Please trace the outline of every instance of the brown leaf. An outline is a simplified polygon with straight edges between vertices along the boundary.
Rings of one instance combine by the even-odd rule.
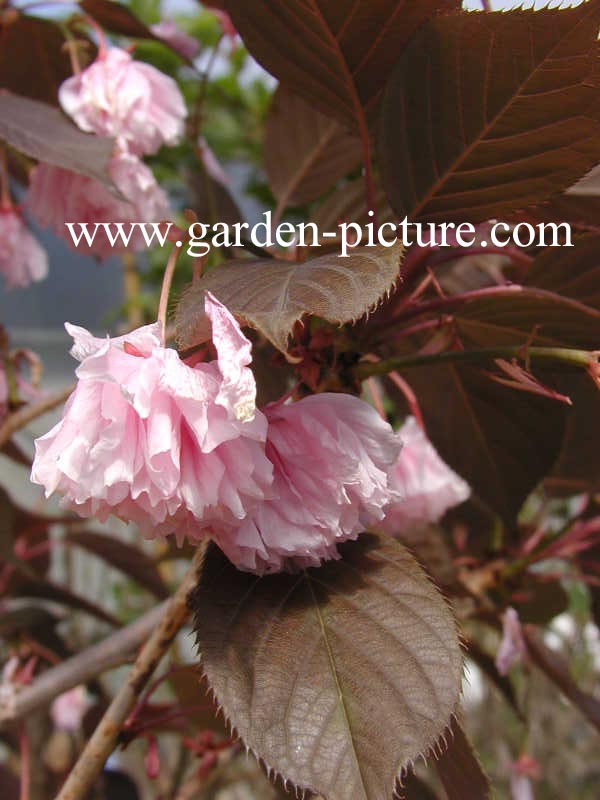
[[[269,0],[226,0],[225,6],[250,53],[287,87],[301,95],[312,105],[350,127],[364,127],[364,108],[368,111],[373,108],[391,70],[405,44],[424,22],[438,13],[460,8],[459,0],[319,0],[288,0],[284,3],[274,3]]]
[[[600,311],[600,235],[594,234],[575,239],[572,247],[548,247],[538,256],[528,272],[526,279],[526,284],[554,292],[560,296],[573,298]]]
[[[588,375],[583,374],[572,376],[562,376],[558,378],[558,385],[569,391],[573,404],[567,415],[567,425],[559,456],[550,475],[545,481],[545,486],[555,495],[571,495],[581,493],[594,493],[600,489],[600,427],[597,422],[600,417],[600,393]]]
[[[339,249],[341,238],[338,230],[336,238],[322,236],[328,232],[335,232],[340,224],[354,222],[363,227],[373,220],[368,215],[368,210],[365,198],[366,196],[365,181],[362,177],[343,184],[332,193],[319,205],[314,209],[311,220],[317,225],[320,236],[320,246]],[[375,208],[378,225],[395,220],[395,215],[388,203],[386,195],[378,180],[375,180]]]
[[[128,37],[155,40],[166,46],[181,58],[190,63],[178,50],[174,48],[164,39],[156,35],[130,8],[113,0],[80,0],[79,4],[83,10],[99,23],[105,29],[113,33]]]
[[[58,104],[58,89],[61,83],[73,73],[68,53],[64,48],[65,37],[60,28],[55,22],[19,14],[16,18],[0,23],[0,88],[48,103]],[[6,112],[0,111],[0,120]]]
[[[442,598],[405,547],[388,537],[364,534],[357,541],[341,545],[342,559],[299,574],[259,577],[237,571],[215,546],[209,551],[200,583],[191,601],[204,671],[222,709],[240,736],[268,767],[298,787],[320,793],[329,800],[390,800],[401,768],[433,746],[449,722],[459,696],[462,673],[462,658],[452,615]]]
[[[532,287],[511,286],[488,295],[471,295],[465,298],[456,297],[456,307],[450,301],[444,311],[453,314],[457,330],[464,345],[479,348],[507,345],[527,344],[531,335],[530,345],[567,346],[592,350],[596,349],[600,340],[600,311],[556,293]]]
[[[347,133],[342,126],[321,113],[296,94],[280,86],[274,94],[266,124],[264,147],[264,162],[270,186],[282,209],[290,205],[299,205],[313,201],[330,189],[351,170],[361,163],[361,143],[357,136]]]
[[[552,467],[560,450],[565,426],[565,406],[542,397],[515,391],[492,382],[478,370],[464,365],[441,365],[411,369],[406,376],[417,395],[423,414],[428,435],[444,460],[471,485],[478,496],[488,507],[500,515],[508,525],[512,525],[525,499]]]
[[[447,735],[447,748],[443,750],[435,765],[447,795],[448,800],[484,800],[491,797],[491,786],[463,729],[456,719],[453,719],[450,730]]]
[[[107,171],[114,144],[110,139],[83,133],[76,127],[58,110],[44,103],[8,93],[0,92],[0,139],[4,139],[11,147],[37,160],[88,176],[100,182],[116,195],[121,196]]]
[[[204,290],[210,290],[231,312],[262,332],[278,349],[285,352],[294,324],[306,314],[311,314],[332,322],[341,324],[357,320],[375,306],[393,286],[399,274],[402,245],[398,244],[392,247],[356,248],[346,259],[330,254],[305,263],[284,262],[272,259],[268,260],[230,262],[209,272],[185,290],[176,312],[177,339],[187,348],[209,338],[209,328],[203,312]]]
[[[112,0],[80,0],[79,4],[82,9],[105,29],[111,32],[128,37],[151,39],[157,39],[150,29],[127,7]]]
[[[600,18],[600,1],[590,0],[574,9],[519,10],[483,14],[464,13],[438,18],[427,24],[405,49],[382,98],[378,161],[391,204],[399,216],[444,222],[483,221],[541,201],[570,186],[600,160],[600,123],[592,107],[599,94],[591,79],[597,60],[597,37]]]

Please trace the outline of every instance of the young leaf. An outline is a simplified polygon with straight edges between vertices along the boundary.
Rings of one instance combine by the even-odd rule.
[[[83,133],[65,118],[57,109],[38,101],[0,91],[0,138],[6,141],[10,146],[32,158],[85,175],[100,182],[116,195],[121,196],[106,169],[114,147],[111,139]]]
[[[0,21],[0,88],[22,95],[52,104],[57,104],[58,89],[61,83],[73,73],[68,53],[64,47],[66,39],[56,22],[19,14],[16,19],[9,19],[8,14],[3,18],[7,21]]]
[[[439,13],[460,9],[460,0],[378,0],[377,4],[369,0],[288,0],[284,3],[274,3],[269,0],[226,0],[225,6],[251,54],[285,86],[300,94],[312,105],[350,127],[364,129],[364,112],[372,109],[399,54],[409,39],[424,22]]]
[[[200,584],[191,599],[203,668],[219,704],[235,730],[270,770],[302,789],[314,790],[330,800],[391,800],[400,770],[436,744],[456,707],[461,686],[462,658],[455,625],[447,605],[408,551],[392,538],[365,534],[356,541],[341,546],[342,559],[298,574],[258,577],[237,571],[214,546],[208,553]]]
[[[437,18],[426,25],[405,49],[382,98],[379,144],[380,168],[389,199],[398,216],[439,221],[482,221],[540,201],[571,185],[600,160],[600,123],[592,107],[599,95],[592,76],[597,60],[597,39],[600,16],[600,1],[591,0],[573,9],[518,10],[483,14],[467,13]]]
[[[310,202],[321,196],[361,162],[361,144],[359,138],[345,131],[343,127],[322,114],[296,94],[280,86],[275,93],[270,108],[266,124],[264,148],[264,162],[270,186],[282,209],[289,205],[299,205]]]
[[[283,262],[276,260],[243,261],[231,262],[209,272],[185,291],[176,312],[176,324],[179,341],[187,348],[209,338],[208,324],[202,313],[204,291],[209,290],[236,315],[260,331],[278,348],[285,353],[293,325],[306,314],[311,314],[335,323],[341,324],[357,320],[375,306],[393,286],[399,275],[400,261],[403,249],[400,243],[391,247],[357,248],[345,259],[332,254],[304,263]]]

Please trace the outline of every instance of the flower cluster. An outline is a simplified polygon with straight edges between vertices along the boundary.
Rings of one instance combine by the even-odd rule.
[[[44,486],[47,496],[56,490],[63,495],[63,503],[81,515],[106,519],[111,513],[138,524],[148,536],[175,535],[179,541],[212,538],[239,568],[261,573],[314,565],[337,556],[337,545],[369,528],[393,529],[399,519],[425,522],[437,519],[446,508],[465,499],[469,489],[439,459],[427,439],[409,423],[410,444],[402,451],[402,438],[365,402],[351,395],[323,393],[294,402],[278,401],[261,410],[255,407],[256,387],[250,367],[251,345],[228,310],[207,291],[204,309],[212,328],[212,344],[217,358],[192,365],[182,361],[176,351],[164,347],[158,322],[118,338],[97,339],[82,328],[66,325],[75,343],[71,354],[81,362],[77,370],[78,383],[57,426],[37,441],[31,480]],[[398,509],[407,504],[405,519]]]
[[[29,206],[42,225],[52,227],[56,234],[73,244],[65,229],[65,222],[159,222],[169,214],[168,198],[142,160],[143,155],[156,153],[160,146],[177,144],[183,133],[186,110],[184,101],[176,82],[150,65],[134,60],[128,52],[120,48],[101,48],[97,60],[86,69],[63,82],[59,91],[59,101],[63,109],[83,131],[115,139],[115,148],[108,171],[123,199],[113,195],[101,184],[87,177],[41,163],[32,170],[28,200]],[[91,245],[84,240],[77,245],[77,249],[88,250],[103,258],[114,252],[107,238],[96,237]],[[146,244],[139,233],[128,242],[131,248],[140,249]]]

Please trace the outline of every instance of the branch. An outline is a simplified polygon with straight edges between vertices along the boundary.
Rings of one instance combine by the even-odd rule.
[[[189,613],[187,602],[189,594],[196,586],[206,550],[207,539],[197,549],[189,568],[174,596],[168,603],[160,622],[142,649],[126,681],[116,695],[73,769],[66,780],[56,800],[80,800],[86,796],[110,755],[115,747],[120,730],[162,658],[185,622]]]
[[[389,358],[376,363],[361,362],[353,370],[353,375],[360,380],[377,375],[386,375],[393,371],[400,371],[407,368],[440,363],[455,362],[483,362],[500,358],[522,358],[557,362],[586,369],[592,371],[594,364],[597,360],[597,355],[589,351],[568,348],[548,347],[530,347],[526,345],[518,346],[503,346],[470,350],[453,350],[430,354],[421,354],[417,353],[413,355]]]
[[[101,673],[130,661],[137,648],[146,640],[159,622],[166,609],[168,601],[166,601],[131,624],[108,637],[104,640],[43,673],[32,684],[0,704],[0,725],[20,720],[34,711],[47,705],[59,695],[79,685],[84,684]]]
[[[43,398],[36,403],[29,404],[8,416],[0,427],[0,450],[4,446],[17,431],[23,428],[36,418],[52,410],[63,403],[73,391],[75,387],[72,385],[67,388]]]

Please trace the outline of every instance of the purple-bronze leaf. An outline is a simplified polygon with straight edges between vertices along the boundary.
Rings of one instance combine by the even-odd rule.
[[[508,12],[455,14],[434,19],[408,44],[392,74],[381,103],[379,161],[382,176],[391,204],[399,216],[436,221],[475,222],[493,218],[544,200],[573,184],[600,161],[600,123],[597,112],[598,89],[594,84],[600,16],[600,1],[590,0],[574,9],[515,10]]]
[[[115,144],[111,139],[83,133],[58,110],[42,102],[0,91],[0,139],[22,153],[32,158],[97,180],[118,196],[120,195],[108,172],[108,165]]]
[[[475,753],[461,725],[457,720],[453,719],[450,729],[446,735],[446,744],[436,762],[436,767],[447,795],[448,800],[487,800],[491,795],[491,789],[489,781],[483,770]]]
[[[391,247],[356,248],[345,259],[332,254],[303,263],[276,260],[240,261],[227,263],[211,271],[191,285],[184,293],[176,312],[177,337],[182,346],[191,347],[209,338],[210,332],[207,320],[203,313],[204,291],[208,290],[235,315],[264,334],[279,349],[285,353],[294,324],[306,314],[314,315],[331,322],[340,324],[355,321],[372,309],[392,288],[398,278],[403,247],[399,243]]]
[[[313,201],[330,189],[351,170],[360,164],[362,155],[360,139],[349,133],[340,125],[322,114],[298,95],[280,86],[273,97],[266,123],[264,150],[264,162],[270,186],[282,210],[289,205],[299,205]]]
[[[439,13],[459,10],[460,0],[324,0],[288,0],[284,3],[275,3],[270,0],[227,0],[224,4],[247,47],[254,57],[284,85],[297,92],[324,113],[351,127],[364,128],[364,114],[374,108],[388,75],[404,46],[424,22]]]
[[[442,597],[407,549],[389,537],[366,534],[341,546],[342,559],[301,573],[259,577],[237,571],[215,547],[210,548],[198,588],[191,599],[202,667],[219,704],[232,727],[269,770],[301,789],[317,792],[327,800],[392,800],[396,782],[403,768],[435,746],[450,722],[459,698],[462,673],[462,655],[453,616]]]
[[[58,104],[58,89],[61,83],[73,73],[68,51],[65,47],[66,38],[59,25],[52,21],[25,15],[19,13],[16,17],[6,14],[0,21],[0,88],[22,95],[52,104]],[[4,112],[0,112],[0,118],[4,117]]]

